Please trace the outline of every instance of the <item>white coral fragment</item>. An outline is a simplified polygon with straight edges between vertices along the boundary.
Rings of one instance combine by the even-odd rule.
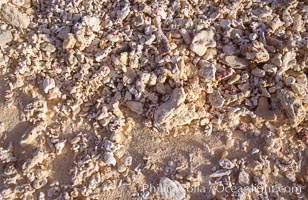
[[[214,38],[215,35],[214,28],[212,28],[212,27],[207,30],[200,31],[200,32],[195,35],[192,41],[192,45],[191,43],[190,49],[194,52],[199,56],[203,56],[209,47],[210,48],[216,47],[216,42]]]

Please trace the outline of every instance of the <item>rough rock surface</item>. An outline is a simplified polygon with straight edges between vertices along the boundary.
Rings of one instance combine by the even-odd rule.
[[[215,66],[211,63],[206,63],[205,65],[201,67],[199,71],[199,75],[207,81],[211,81],[215,80],[215,76],[216,70]]]
[[[166,177],[162,177],[160,180],[159,185],[159,193],[165,198],[169,200],[181,200],[185,198],[186,194],[186,192],[179,182],[174,180],[174,181]]]
[[[30,17],[26,14],[19,11],[16,7],[9,3],[4,5],[3,5],[1,10],[1,14],[6,21],[8,23],[18,28],[24,29],[28,27],[30,23]]]
[[[167,132],[173,128],[178,126],[182,126],[188,124],[193,120],[198,118],[198,113],[196,113],[193,106],[191,107],[188,105],[184,103],[186,96],[186,95],[183,88],[177,88],[175,89],[174,89],[169,100],[165,103],[160,106],[159,106],[154,115],[154,117],[155,127],[159,130],[165,132]]]
[[[306,115],[306,110],[301,101],[299,98],[297,98],[293,92],[286,89],[282,89],[282,90],[278,92],[278,97],[281,105],[287,116],[290,120],[293,126],[296,126],[303,121]]]
[[[214,38],[215,33],[214,32],[213,28],[209,28],[208,30],[204,30],[196,34],[193,39],[190,47],[192,51],[196,53],[197,55],[202,56],[204,55],[208,48],[213,47],[211,48],[216,47],[216,42]]]
[[[210,94],[209,98],[212,106],[216,108],[218,108],[222,107],[225,101],[220,92],[219,91],[215,91],[211,94]]]
[[[225,60],[227,64],[228,65],[233,68],[237,69],[241,69],[245,68],[249,65],[249,61],[245,59],[237,57],[238,56],[227,56],[225,59]]]
[[[0,47],[4,46],[5,45],[13,40],[13,37],[10,31],[6,30],[8,31],[0,31]]]
[[[126,103],[127,107],[128,107],[134,112],[138,114],[142,114],[143,112],[143,104],[141,102],[133,101],[129,101],[127,102]]]

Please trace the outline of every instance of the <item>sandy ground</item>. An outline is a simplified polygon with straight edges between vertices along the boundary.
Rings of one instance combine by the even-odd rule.
[[[165,196],[156,191],[163,177],[168,177],[172,183],[179,183],[186,191],[185,200],[273,199],[308,200],[307,95],[301,93],[307,92],[307,70],[305,56],[307,29],[303,24],[305,10],[302,6],[302,1],[286,1],[255,3],[258,1],[216,1],[202,2],[201,7],[193,1],[150,2],[128,1],[61,1],[58,5],[45,1],[7,1],[0,1],[0,35],[6,40],[0,41],[0,72],[6,75],[0,75],[0,122],[4,127],[0,134],[0,149],[2,153],[0,161],[0,199],[50,200],[97,199],[109,200],[152,199],[160,200]],[[210,191],[215,184],[238,186],[256,184],[263,186],[292,187],[301,188],[301,193],[290,192],[262,193],[258,196],[253,192],[246,196],[246,192]],[[121,146],[125,156],[132,156],[132,164],[120,171],[124,155],[117,157],[117,150],[104,146],[106,141]],[[31,137],[33,127],[37,125],[29,120],[36,120],[47,124],[30,144],[21,145],[22,138]],[[25,121],[25,106],[39,102],[46,103],[46,109],[30,108],[31,116]],[[36,153],[41,151],[49,157],[36,163],[26,172],[24,167],[34,160]],[[13,105],[7,106],[5,96],[10,84],[13,95]],[[170,135],[145,126],[145,119],[154,126],[158,125]],[[63,151],[57,155],[56,146],[61,139],[66,141]],[[116,164],[107,163],[106,152],[116,156]],[[47,180],[43,187],[33,189],[36,180]],[[209,124],[213,126],[214,133],[206,135],[204,130]],[[130,118],[133,122],[131,131],[124,131]],[[178,114],[187,113],[181,125],[172,125],[183,119]],[[175,104],[166,105],[173,96],[175,90]],[[111,137],[117,134],[124,138],[118,141]],[[90,183],[96,173],[102,178]],[[117,130],[116,122],[127,123]],[[231,123],[234,116],[239,119],[238,123]],[[222,161],[230,162],[233,166],[229,168]],[[161,118],[159,111],[170,117]],[[252,133],[261,127],[260,134]],[[299,123],[293,129],[288,125]],[[283,99],[288,94],[294,98]],[[83,141],[72,142],[78,137]],[[108,186],[109,180],[115,187]],[[94,199],[96,189],[100,190]],[[29,191],[28,197],[22,196]],[[232,135],[231,141],[226,135]],[[74,151],[74,145],[79,147]]]
[[[169,160],[187,167],[185,172],[189,173],[189,169],[193,169],[193,171],[199,171],[205,180],[212,172],[211,169],[216,166],[217,167],[223,152],[228,151],[228,160],[246,158],[248,163],[252,163],[254,160],[258,160],[258,155],[245,152],[237,148],[227,149],[225,145],[226,139],[223,134],[216,134],[206,137],[198,131],[192,131],[176,137],[172,135],[164,135],[145,127],[141,122],[143,118],[124,108],[126,116],[133,117],[135,124],[134,128],[126,139],[124,145],[126,150],[133,158],[133,164],[131,169],[137,168],[138,164],[144,163],[143,156],[148,156],[151,164],[151,168],[143,170],[143,177],[141,181],[130,186],[123,186],[111,191],[106,191],[102,193],[100,199],[109,200],[140,199],[140,197],[134,197],[140,190],[152,186],[157,187],[161,176],[170,176],[164,170]],[[0,102],[0,119],[5,125],[5,132],[1,133],[1,146],[6,147],[12,142],[14,147],[13,152],[18,158],[17,167],[21,168],[22,163],[33,154],[33,149],[21,147],[19,144],[20,139],[27,129],[31,127],[31,123],[19,121],[20,109],[15,105],[8,107],[4,104],[4,92],[7,86],[5,81],[2,76],[0,79],[0,96],[2,97]],[[69,147],[65,147],[63,154],[54,159],[50,165],[52,173],[51,180],[57,181],[61,184],[71,184],[69,171],[74,165],[73,153]],[[253,136],[248,136],[240,131],[233,135],[237,145],[246,141],[250,141],[247,152],[251,152],[253,148],[261,148],[264,144],[264,140]],[[188,192],[190,199],[202,200],[203,199],[208,199],[207,195],[208,191],[202,190]],[[88,131],[91,135],[91,127],[87,126],[83,126],[78,130],[73,131],[69,128],[72,124],[67,124],[68,133],[63,132],[64,138],[71,139],[79,130]],[[282,177],[270,180],[272,184],[278,183],[284,186],[289,186],[293,183]],[[147,199],[161,199],[153,192]],[[304,157],[302,167],[307,169],[307,157]],[[40,191],[46,192],[47,187],[43,187]],[[213,151],[209,152],[207,146]],[[175,173],[170,175],[174,177]]]

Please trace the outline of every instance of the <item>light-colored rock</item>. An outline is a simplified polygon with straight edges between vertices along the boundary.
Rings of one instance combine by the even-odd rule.
[[[38,122],[40,123],[36,124],[32,127],[30,127],[22,137],[20,143],[21,146],[28,145],[33,145],[33,144],[38,137],[42,132],[43,131],[45,131],[46,127],[46,123],[42,122]]]
[[[293,51],[288,51],[288,53],[287,51],[283,57],[281,67],[277,72],[276,74],[275,81],[278,82],[281,78],[284,72],[285,72],[295,65],[296,65],[296,53]]]
[[[44,79],[43,84],[43,89],[46,94],[47,94],[49,90],[53,89],[55,86],[55,82],[53,78],[47,77],[48,78]]]
[[[53,44],[49,43],[44,43],[41,47],[42,50],[48,52],[50,52],[51,53],[56,51],[56,48]]]
[[[293,126],[296,126],[303,121],[306,115],[306,111],[304,106],[303,106],[301,101],[300,98],[297,98],[294,93],[286,89],[281,89],[283,90],[278,91],[278,98],[283,110],[284,110],[287,116],[290,120]]]
[[[114,157],[113,153],[109,152],[105,152],[104,157],[104,162],[108,165],[110,165],[115,166],[116,164],[116,159]]]
[[[177,88],[175,89],[174,89],[170,98],[169,101],[168,101],[160,106],[155,113],[154,118],[155,122],[161,124],[165,122],[171,116],[175,109],[179,107],[180,105],[184,103],[186,96],[186,95],[183,88]]]
[[[30,17],[26,14],[19,11],[16,7],[9,3],[3,5],[1,10],[1,14],[6,22],[18,28],[25,29],[29,26],[30,22]]]
[[[184,104],[185,99],[186,95],[183,88],[178,88],[174,89],[170,98],[167,102],[164,103],[160,106],[159,107],[154,114],[154,122],[155,122],[154,126],[159,130],[166,133],[167,132],[175,127],[182,126],[188,124],[190,124],[192,120],[199,118],[198,114],[195,110],[195,107],[192,105]]]
[[[143,104],[141,102],[135,101],[130,101],[126,102],[127,107],[134,112],[138,114],[142,114],[143,112]]]
[[[260,63],[268,61],[270,58],[268,51],[265,49],[264,44],[256,40],[255,39],[252,43],[248,43],[243,45],[241,48],[241,50],[242,54],[246,56],[246,59],[254,61],[257,63]]]
[[[41,163],[45,160],[49,158],[50,158],[50,156],[47,152],[41,151],[37,151],[35,155],[34,155],[32,159],[28,159],[23,165],[22,167],[26,172],[28,171],[37,165]]]
[[[122,142],[123,138],[122,134],[117,132],[114,132],[110,137],[110,139],[112,142],[120,144]]]
[[[204,81],[213,81],[215,80],[216,66],[215,68],[214,64],[210,63],[205,63],[205,65],[200,68],[199,72],[199,76],[200,76],[206,80]]]
[[[210,48],[216,47],[216,42],[214,38],[215,35],[214,28],[212,28],[212,27],[207,30],[200,31],[200,32],[195,35],[192,41],[192,45],[191,43],[190,49],[194,52],[199,56],[203,56],[209,47]]]
[[[245,59],[240,58],[236,56],[227,56],[225,59],[226,62],[228,66],[229,66],[235,69],[242,69],[246,68],[249,64],[249,61]]]
[[[70,49],[74,48],[75,44],[76,44],[76,40],[73,34],[72,33],[68,33],[70,34],[67,34],[63,42],[63,49]]]
[[[23,6],[26,2],[26,0],[12,0],[12,4],[17,5],[15,6],[19,7]]]
[[[96,32],[100,30],[100,19],[97,17],[85,16],[83,19],[83,20],[88,27],[93,31]]]
[[[165,198],[169,200],[180,200],[184,199],[186,195],[186,191],[185,190],[178,181],[174,180],[174,181],[166,177],[162,177],[160,180],[159,185],[159,193]]]
[[[238,180],[240,185],[245,186],[249,185],[250,181],[250,179],[249,175],[245,170],[241,170],[241,172],[239,174]]]
[[[4,46],[5,45],[13,40],[13,35],[12,37],[11,31],[7,30],[3,31],[0,31],[0,47]]]
[[[212,91],[214,92],[210,94],[209,98],[210,102],[213,107],[218,108],[222,107],[225,101],[225,100],[222,96],[220,92],[215,90],[216,91]]]
[[[55,144],[56,154],[58,155],[62,154],[62,152],[65,146],[66,140],[61,140]]]

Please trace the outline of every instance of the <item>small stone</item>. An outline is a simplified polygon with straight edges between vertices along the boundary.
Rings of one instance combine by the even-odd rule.
[[[227,84],[231,85],[231,84],[235,83],[241,79],[241,76],[238,74],[232,74],[228,80]]]
[[[51,53],[56,51],[56,48],[53,44],[49,43],[44,43],[41,47],[42,50],[48,52],[50,52]]]
[[[19,7],[24,5],[25,4],[25,0],[12,0],[12,3],[17,6]],[[0,4],[1,4],[1,3],[0,2]]]
[[[20,12],[16,7],[9,3],[8,4],[4,4],[2,7],[1,12],[2,15],[4,20],[8,23],[18,28],[25,29],[29,26],[30,22],[30,18],[27,14],[23,13]]]
[[[116,164],[116,159],[114,157],[113,153],[109,152],[105,152],[104,157],[104,162],[108,165],[110,165],[115,166]]]
[[[294,126],[295,126],[302,122],[304,119],[306,115],[306,110],[304,106],[302,104],[301,100],[296,97],[293,92],[290,91],[286,89],[283,89],[278,92],[278,97],[279,101],[282,106],[282,109],[286,112],[287,116],[290,120]]]
[[[199,56],[203,56],[208,48],[211,48],[216,47],[216,42],[214,39],[214,34],[215,36],[214,30],[215,29],[211,28],[207,30],[204,30],[196,34],[193,39],[191,44],[190,49],[194,52]]]
[[[295,182],[296,180],[296,174],[292,171],[286,171],[285,174],[286,178],[288,178],[291,182]]]
[[[204,129],[204,135],[209,136],[211,135],[213,130],[213,126],[211,122],[210,124],[207,124]]]
[[[5,45],[13,40],[13,37],[10,31],[8,30],[4,30],[6,31],[0,31],[0,47],[6,46]]]
[[[55,82],[53,78],[47,77],[49,78],[44,79],[43,84],[43,88],[45,93],[47,94],[49,90],[53,89],[55,86]]]
[[[96,32],[100,30],[100,19],[97,17],[85,16],[83,19],[86,24],[92,31]]]
[[[66,140],[61,140],[55,144],[56,152],[57,156],[58,155],[62,154],[62,152],[65,146]]]
[[[245,54],[246,59],[255,61],[256,63],[260,63],[268,61],[270,58],[268,51],[265,49],[264,44],[256,40],[255,39],[252,43],[248,43],[243,45],[241,48],[241,52],[244,56]]]
[[[215,167],[211,170],[214,170],[215,172],[210,175],[211,178],[219,178],[225,176],[229,176],[231,174],[232,170],[221,169],[216,171],[215,171],[216,169],[216,167]]]
[[[227,29],[225,28],[229,28],[231,23],[230,24],[230,20],[226,19],[222,19],[220,22],[220,25],[221,27]]]
[[[246,68],[249,64],[249,61],[245,59],[240,58],[236,56],[227,56],[225,59],[226,62],[228,66],[229,66],[235,69],[242,69]]]
[[[265,72],[275,74],[277,71],[277,67],[275,65],[269,64],[265,64],[263,67],[263,70],[264,68]]]
[[[244,170],[242,170],[239,174],[238,180],[240,185],[245,186],[249,185],[250,181],[250,178],[248,173]]]
[[[180,32],[182,36],[185,43],[185,44],[190,45],[192,43],[192,39],[190,35],[189,36],[189,32],[185,29],[180,29]]]
[[[306,74],[302,74],[296,77],[296,82],[297,80],[298,84],[304,87],[307,87],[308,83]]]
[[[111,42],[118,42],[120,39],[118,35],[110,34],[108,34],[106,38],[108,40]]]
[[[117,171],[120,173],[122,173],[126,171],[127,169],[127,167],[123,165],[119,165]]]
[[[126,103],[127,107],[128,107],[134,112],[138,114],[142,114],[143,112],[143,104],[141,102],[133,101],[129,101],[127,102]]]
[[[171,200],[180,200],[184,199],[186,195],[186,191],[185,190],[178,181],[174,180],[174,181],[166,177],[162,177],[160,180],[159,184],[159,188],[158,190],[161,195],[165,198]]]
[[[261,78],[265,76],[265,71],[261,69],[257,68],[254,68],[251,72],[253,75]]]
[[[63,49],[70,49],[74,48],[75,44],[76,44],[76,40],[73,34],[72,33],[68,33],[70,34],[67,34],[63,42]]]
[[[210,63],[206,63],[205,65],[200,68],[199,72],[199,76],[200,76],[206,80],[204,81],[214,81],[215,79],[216,68],[215,68],[214,64]]]
[[[212,91],[214,92],[210,94],[209,98],[210,102],[213,107],[218,108],[222,107],[225,101],[225,100],[222,96],[220,92],[215,90],[216,91]]]

